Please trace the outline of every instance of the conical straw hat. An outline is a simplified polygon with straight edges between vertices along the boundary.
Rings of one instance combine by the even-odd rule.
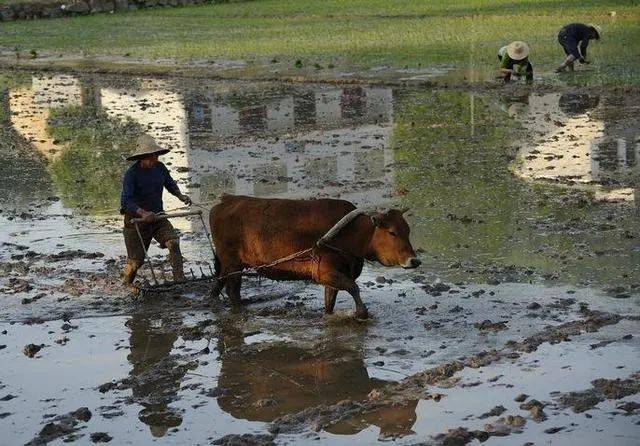
[[[138,138],[135,152],[125,159],[130,161],[137,160],[145,157],[149,155],[162,155],[168,153],[170,149],[163,148],[157,144],[154,138],[147,134],[143,134]]]
[[[521,60],[525,58],[529,55],[529,49],[528,45],[524,42],[520,41],[515,41],[507,45],[507,53],[510,58],[514,60]]]

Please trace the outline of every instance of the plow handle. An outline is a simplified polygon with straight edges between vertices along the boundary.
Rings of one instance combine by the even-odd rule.
[[[199,210],[198,211],[178,212],[179,213],[167,214],[156,214],[156,220],[162,220],[179,217],[183,217],[195,215],[201,215],[203,211]],[[144,220],[141,218],[135,218],[130,220],[133,223],[140,223]]]

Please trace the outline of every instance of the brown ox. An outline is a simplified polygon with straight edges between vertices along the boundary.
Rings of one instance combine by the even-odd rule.
[[[311,247],[344,216],[356,208],[349,201],[330,199],[307,200],[265,199],[242,196],[224,195],[220,203],[213,207],[210,214],[210,224],[217,252],[216,265],[217,281],[211,294],[216,298],[224,286],[233,305],[240,304],[241,271],[246,268],[257,268]],[[338,290],[344,290],[350,293],[356,303],[356,317],[367,318],[367,309],[360,297],[359,288],[355,281],[361,273],[365,259],[379,262],[386,266],[401,266],[405,268],[414,268],[420,265],[409,239],[410,229],[400,210],[393,210],[371,216],[361,215],[355,218],[328,242],[329,246],[320,246],[304,256],[270,267],[257,270],[262,276],[278,280],[311,280],[325,286],[325,313],[333,313]]]

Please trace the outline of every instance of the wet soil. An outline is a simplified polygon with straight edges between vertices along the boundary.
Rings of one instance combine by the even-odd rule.
[[[638,294],[640,283],[636,198],[638,159],[637,95],[611,90],[569,89],[530,92],[517,85],[498,91],[451,91],[388,86],[215,81],[93,75],[3,73],[12,80],[2,94],[0,162],[0,270],[0,359],[0,428],[8,444],[84,443],[139,444],[368,444],[392,439],[399,444],[525,444],[543,441],[558,444],[635,444],[639,435],[640,360]],[[367,264],[359,283],[372,317],[366,322],[353,319],[353,300],[340,293],[335,316],[323,316],[321,288],[303,282],[277,283],[251,276],[243,284],[244,308],[232,310],[224,298],[211,300],[205,282],[135,298],[119,285],[125,258],[118,207],[120,180],[132,139],[145,131],[173,150],[164,160],[181,186],[205,212],[224,192],[270,197],[342,197],[368,209],[408,206],[413,242],[424,265],[412,272]],[[180,232],[187,270],[195,277],[208,273],[212,255],[199,217],[173,221]],[[159,281],[172,278],[165,251],[153,244],[150,253]],[[178,209],[182,204],[166,195],[165,208]],[[147,266],[140,279],[154,282]]]

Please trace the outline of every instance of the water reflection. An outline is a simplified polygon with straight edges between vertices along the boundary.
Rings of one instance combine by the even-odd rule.
[[[130,331],[130,353],[128,357],[131,367],[130,375],[133,401],[144,407],[138,414],[139,420],[148,426],[152,435],[156,437],[163,437],[170,428],[181,425],[183,418],[182,412],[178,409],[171,407],[171,403],[176,400],[182,380],[189,369],[188,365],[179,363],[176,357],[171,355],[172,348],[178,337],[177,331],[181,324],[181,319],[175,315],[157,314],[138,312],[126,324]]]
[[[327,339],[310,348],[283,341],[246,342],[246,334],[232,320],[228,319],[220,324],[216,343],[219,356],[220,367],[217,379],[217,407],[235,418],[255,422],[270,422],[283,415],[292,414],[320,405],[332,405],[344,400],[362,401],[374,389],[384,386],[387,382],[370,376],[364,361],[363,348],[366,333],[361,331],[345,340],[332,338],[336,335],[330,329],[323,335]],[[125,323],[130,332],[130,353],[127,358],[131,366],[128,381],[132,391],[133,402],[143,407],[138,414],[139,420],[147,426],[154,437],[162,437],[172,428],[182,425],[185,415],[182,410],[174,406],[186,374],[197,367],[196,362],[185,361],[175,350],[183,320],[179,314],[170,315],[140,311]],[[330,433],[346,435],[355,434],[373,425],[379,427],[380,438],[409,435],[416,418],[417,400],[407,404],[379,408],[355,419],[346,419],[327,428]]]
[[[357,345],[344,345],[339,341],[327,341],[312,349],[305,349],[292,344],[282,343],[259,344],[248,346],[244,344],[242,332],[232,326],[224,328],[217,347],[221,353],[221,368],[218,384],[224,395],[218,398],[219,407],[236,418],[254,421],[270,422],[283,415],[295,413],[320,405],[331,405],[347,399],[358,401],[364,399],[373,389],[383,386],[386,382],[369,376],[361,351]],[[380,438],[392,437],[412,434],[411,428],[416,420],[415,408],[417,401],[405,406],[385,407],[363,416],[338,423],[326,429],[330,433],[348,435],[355,434],[372,425],[380,427]]]
[[[639,148],[637,126],[626,121],[623,132],[607,115],[607,104],[601,104],[600,96],[581,93],[531,95],[509,106],[509,115],[526,125],[535,135],[537,141],[532,144],[523,144],[515,170],[516,174],[526,179],[555,181],[566,185],[591,186],[597,200],[615,200],[634,201],[634,184]],[[629,116],[632,120],[638,117]]]
[[[139,132],[149,133],[163,145],[174,149],[163,160],[170,165],[177,180],[197,202],[210,202],[226,192],[263,196],[311,197],[321,195],[344,196],[356,201],[365,199],[369,203],[384,203],[393,190],[393,175],[382,171],[385,163],[393,160],[385,144],[393,109],[392,90],[387,88],[338,87],[302,87],[283,90],[270,85],[263,85],[259,93],[244,90],[242,86],[176,84],[159,80],[140,80],[128,86],[107,77],[33,76],[31,85],[10,90],[9,105],[12,127],[40,153],[53,163],[70,164],[77,154],[64,157],[64,152],[70,152],[70,144],[60,138],[52,118],[56,110],[81,110],[87,126],[100,129],[111,128],[113,135],[112,153],[119,158],[129,149],[129,141],[120,141],[117,121],[136,124]],[[68,206],[93,209],[116,207],[119,184],[118,175],[126,165],[122,161],[120,166],[108,165],[103,168],[112,172],[113,181],[103,181],[101,200],[91,199],[92,206],[73,200],[65,200]],[[53,169],[54,179],[63,196],[74,196],[72,189],[80,191],[79,195],[89,196],[90,188],[57,177],[57,172],[74,170],[80,178],[83,173],[77,164],[72,167]],[[173,196],[167,196],[166,208],[175,208],[181,205]],[[69,141],[83,129],[77,128],[65,129]],[[84,142],[82,149],[94,150],[90,142]],[[289,156],[291,147],[297,147],[296,156]],[[332,129],[333,134],[315,131]]]
[[[197,202],[208,205],[225,192],[266,197],[341,197],[362,206],[381,207],[399,203],[412,206],[414,243],[432,257],[431,268],[456,278],[487,277],[487,271],[512,267],[570,281],[610,280],[622,274],[624,281],[635,281],[631,258],[637,254],[632,243],[637,218],[624,208],[596,204],[614,200],[633,201],[636,195],[639,156],[637,95],[567,93],[521,94],[513,93],[489,94],[350,86],[292,86],[267,83],[199,82],[85,76],[35,76],[25,85],[9,89],[4,106],[10,145],[23,147],[48,161],[48,168],[65,206],[91,213],[103,209],[116,213],[121,170],[127,166],[121,159],[135,133],[146,132],[173,150],[165,159],[183,189]],[[530,280],[528,276],[506,273],[503,280]],[[182,205],[167,194],[167,210]],[[0,185],[8,196],[14,185],[3,181]],[[188,221],[175,221],[179,229],[192,229]],[[447,266],[465,263],[474,265],[454,271]],[[47,183],[47,176],[40,174],[38,180]],[[42,162],[32,165],[44,172]],[[518,147],[515,163],[513,145]]]
[[[387,88],[361,87],[331,88],[320,88],[312,89],[299,87],[286,92],[278,91],[265,95],[263,91],[259,96],[248,93],[244,96],[237,93],[220,94],[213,88],[201,88],[196,92],[188,92],[186,98],[186,106],[188,117],[188,131],[191,137],[193,149],[212,149],[225,140],[250,137],[255,134],[268,135],[276,135],[295,130],[300,127],[340,128],[350,125],[387,123],[392,119],[393,111],[392,89]]]
[[[447,275],[458,280],[497,279],[501,281],[528,281],[534,273],[563,282],[632,284],[640,278],[635,267],[637,254],[633,241],[637,222],[631,208],[597,205],[604,193],[611,194],[611,186],[587,184],[583,187],[561,188],[559,178],[563,178],[567,185],[578,184],[578,179],[587,175],[592,182],[592,157],[588,151],[596,150],[603,137],[620,137],[636,128],[637,116],[627,116],[628,107],[614,115],[610,107],[601,107],[615,98],[596,98],[589,96],[586,101],[557,94],[531,95],[502,98],[458,92],[435,91],[396,97],[395,124],[392,143],[398,162],[407,167],[395,173],[399,189],[408,191],[404,199],[415,211],[413,233],[417,244],[442,261]],[[511,157],[514,145],[527,155],[518,157],[514,168]],[[630,178],[615,176],[618,185],[633,184]],[[599,160],[599,168],[611,170]],[[549,176],[546,182],[536,180]],[[523,176],[535,181],[522,181]]]
[[[32,76],[31,85],[9,90],[9,103],[10,119],[15,131],[38,151],[41,155],[50,160],[56,157],[59,152],[56,141],[49,135],[47,122],[50,110],[59,108],[83,105],[80,80],[76,77],[64,75],[56,75],[54,76]]]
[[[349,199],[362,204],[384,204],[393,193],[393,171],[383,172],[380,163],[384,166],[393,161],[393,156],[387,146],[387,142],[393,110],[393,92],[387,88],[320,88],[311,90],[297,89],[290,91],[243,97],[217,94],[213,91],[200,91],[189,96],[195,100],[188,104],[188,130],[192,149],[188,152],[189,164],[200,168],[191,172],[191,180],[200,186],[196,193],[201,201],[212,201],[225,192],[258,196],[301,197],[334,196]],[[366,169],[370,162],[376,163],[376,169]],[[255,134],[261,137],[256,142]],[[362,175],[363,170],[369,175]]]
[[[3,81],[0,87],[0,177],[3,183],[8,185],[3,187],[0,182],[0,190],[9,189],[4,193],[0,194],[0,208],[5,209],[27,209],[31,205],[42,201],[51,195],[50,185],[48,180],[45,163],[40,154],[34,151],[29,143],[23,138],[19,134],[11,124],[10,103],[10,94]],[[18,84],[13,88],[19,88],[24,82],[29,83],[30,79],[18,79],[14,82],[8,82]]]
[[[328,429],[329,432],[342,435],[353,435],[371,426],[378,426],[380,430],[378,438],[381,440],[398,438],[414,434],[413,427],[417,419],[416,410],[418,399],[401,404],[383,406],[356,418],[352,418],[341,421],[335,424]]]

